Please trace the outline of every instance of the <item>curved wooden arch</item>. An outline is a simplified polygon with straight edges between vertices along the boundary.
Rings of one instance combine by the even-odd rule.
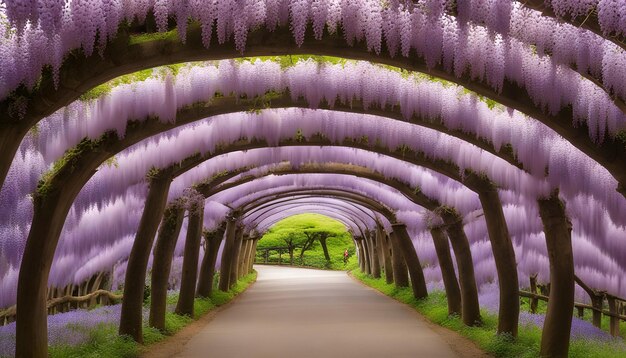
[[[107,47],[102,57],[96,55],[86,58],[79,55],[65,62],[62,68],[59,90],[55,90],[51,76],[44,76],[39,87],[32,93],[20,93],[0,103],[0,150],[12,159],[21,140],[31,127],[41,119],[74,100],[81,94],[101,83],[127,73],[166,64],[193,61],[241,57],[232,44],[215,45],[208,50],[202,46],[200,26],[190,26],[185,44],[181,44],[177,36],[161,36],[157,39],[134,43],[129,35],[121,32],[114,42]],[[458,78],[446,72],[440,65],[429,69],[422,60],[413,56],[409,58],[393,57],[386,54],[375,55],[367,51],[365,44],[360,43],[347,48],[341,33],[326,35],[321,41],[307,37],[302,46],[298,47],[293,43],[291,31],[280,27],[272,32],[260,29],[248,34],[246,56],[302,54],[327,55],[382,63],[414,71],[423,72],[456,83],[493,100],[520,111],[550,127],[583,152],[606,168],[620,183],[618,190],[626,196],[626,146],[617,139],[607,139],[599,147],[588,137],[586,124],[573,126],[571,109],[563,109],[556,115],[548,114],[536,107],[526,91],[506,81],[500,94],[484,83],[473,80],[468,76]],[[27,111],[23,118],[18,118],[16,109],[25,97],[30,99]],[[11,162],[0,159],[0,177],[3,182]]]
[[[347,208],[339,205],[335,203],[325,202],[321,206],[328,206],[333,208],[337,210],[345,215],[351,215],[355,217],[345,216],[345,218],[350,218],[353,222],[360,230],[364,227],[368,227],[367,223],[362,218],[355,214],[355,211],[351,211]],[[295,205],[297,203],[289,204],[282,202],[270,204],[263,208],[258,208],[257,211],[252,211],[246,214],[249,215],[253,213],[257,214],[254,219],[250,219],[254,222],[258,221],[265,215],[276,209],[275,205]],[[302,202],[298,202],[297,204],[305,203],[308,204],[312,204],[315,202],[309,201]],[[299,200],[304,200],[304,197],[300,197]],[[260,221],[264,221],[268,218],[266,217]]]
[[[81,156],[81,165],[73,161],[74,166],[67,166],[58,171],[51,180],[51,189],[45,197],[39,196],[35,197],[35,213],[30,234],[26,246],[22,262],[40,262],[42,267],[33,267],[25,264],[21,266],[18,282],[18,301],[28,303],[22,307],[31,307],[27,312],[22,312],[23,323],[18,322],[17,327],[19,337],[47,336],[45,325],[36,326],[34,322],[41,321],[45,323],[46,309],[37,309],[44,301],[50,264],[67,214],[75,197],[99,164],[118,151],[121,142],[127,142],[137,141],[143,131],[132,132],[127,133],[125,138],[120,142],[114,133],[103,139],[102,143],[112,143],[113,150],[88,151],[88,155]],[[183,173],[211,157],[229,152],[266,147],[264,142],[242,142],[227,148],[221,148],[207,157],[198,155],[184,160],[170,168],[163,169],[159,175],[159,181],[151,184],[168,188],[172,177]],[[376,149],[381,155],[386,153],[395,158],[433,169],[445,175],[463,182],[456,165],[441,161],[433,161],[420,154],[401,152],[389,153],[382,149]],[[284,141],[278,146],[291,145],[332,145],[327,139],[318,138],[301,141]],[[479,185],[473,188],[479,190],[495,190],[491,183],[475,175],[470,175],[469,185]],[[145,122],[142,127],[149,129],[161,128],[165,125],[155,120]],[[369,146],[353,142],[340,144],[344,146],[372,150]],[[34,347],[31,337],[29,338],[27,348]],[[165,196],[157,200],[164,204]],[[493,207],[502,211],[501,204]],[[503,212],[498,215],[503,220]],[[499,199],[496,194],[492,199]],[[138,248],[139,252],[146,248]],[[47,339],[42,341],[47,345]],[[43,349],[41,354],[46,354]]]

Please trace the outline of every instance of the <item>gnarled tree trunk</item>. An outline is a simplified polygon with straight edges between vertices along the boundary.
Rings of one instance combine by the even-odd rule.
[[[239,272],[239,261],[241,254],[243,238],[243,227],[240,227],[236,232],[234,247],[233,257],[231,263],[229,289],[235,286],[237,282],[239,275],[238,270]]]
[[[225,292],[229,291],[230,285],[230,279],[231,263],[233,259],[234,251],[235,240],[236,230],[236,218],[229,218],[227,222],[226,229],[225,245],[222,253],[222,257],[220,271],[220,276],[218,286],[219,290]]]
[[[409,286],[409,281],[408,272],[403,256],[401,252],[401,248],[399,244],[398,239],[395,232],[390,232],[390,241],[392,249],[392,253],[393,279],[396,287],[400,288]]]
[[[189,213],[188,226],[187,234],[185,244],[179,297],[175,311],[175,314],[193,317],[194,313],[194,302],[197,277],[199,254],[203,224],[204,212],[204,202],[199,202],[191,205]]]
[[[215,232],[205,233],[206,249],[201,265],[199,276],[197,291],[198,296],[207,298],[211,296],[212,292],[215,272],[215,268],[218,251],[224,236],[225,230],[225,226],[220,226]]]
[[[418,299],[422,299],[428,296],[425,280],[422,268],[413,244],[404,224],[394,223],[392,226],[401,249],[404,260],[408,268],[414,297]]]
[[[455,314],[461,314],[462,305],[461,304],[461,295],[459,286],[453,264],[448,239],[446,235],[441,228],[432,228],[430,230],[438,259],[447,299],[448,307],[448,312],[450,315]]]
[[[515,253],[509,233],[500,198],[497,189],[490,181],[475,174],[470,174],[466,180],[474,183],[473,187],[480,188],[478,192],[483,210],[497,272],[499,288],[499,308],[497,333],[510,335],[515,338],[518,333],[519,307],[519,285]]]
[[[454,212],[444,210],[441,214],[446,226],[446,230],[452,246],[456,260],[459,273],[459,281],[461,293],[462,309],[462,319],[465,324],[469,326],[480,325],[482,321],[480,314],[480,310],[476,282],[474,272],[474,267],[469,242],[463,228],[462,219]]]
[[[119,335],[128,335],[138,342],[143,343],[142,328],[142,313],[145,279],[149,257],[157,230],[165,208],[169,189],[172,178],[171,174],[162,172],[153,176],[150,181],[150,188],[138,230],[129,258],[126,272],[119,330]]]
[[[323,234],[318,238],[323,250],[324,256],[327,262],[330,262],[331,260],[328,250],[327,245],[327,241],[326,243],[327,237]]]
[[[365,235],[366,237],[366,241],[369,246],[370,269],[372,277],[376,278],[380,278],[381,274],[379,258],[378,249],[375,242],[375,235],[371,235],[371,233],[369,233]]]
[[[540,355],[544,357],[568,357],[570,334],[574,304],[574,271],[573,254],[571,242],[571,224],[565,213],[565,206],[558,197],[556,192],[550,198],[538,200],[540,214],[544,229],[550,266],[550,280],[551,286],[547,310],[543,328]]]
[[[389,244],[387,241],[387,236],[382,226],[377,225],[376,236],[381,253],[382,260],[385,274],[386,283],[390,284],[393,283],[393,271],[390,252]]]
[[[364,253],[362,245],[362,240],[356,240],[355,238],[356,247],[357,245],[358,256],[358,260],[360,271],[364,273],[365,271],[365,262]]]
[[[179,205],[170,205],[165,211],[160,227],[153,254],[153,261],[151,277],[151,296],[149,320],[149,326],[164,331],[165,329],[165,316],[167,304],[167,298],[168,282],[172,260],[177,241],[182,225],[184,214],[184,208]]]

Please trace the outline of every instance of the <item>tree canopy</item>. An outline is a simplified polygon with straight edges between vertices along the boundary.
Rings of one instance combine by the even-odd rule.
[[[320,214],[307,213],[292,216],[282,220],[274,225],[267,231],[259,242],[257,250],[262,251],[268,249],[284,248],[290,255],[290,263],[294,265],[294,252],[297,252],[298,260],[295,264],[333,268],[340,268],[346,248],[352,256],[354,252],[354,246],[352,242],[352,237],[345,226],[340,222]],[[303,256],[309,251],[308,258]]]

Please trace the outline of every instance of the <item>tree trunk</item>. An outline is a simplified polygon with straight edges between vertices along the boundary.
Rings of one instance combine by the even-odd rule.
[[[359,267],[361,272],[365,273],[365,256],[362,244],[362,240],[355,240],[358,252],[358,259]]]
[[[175,311],[177,315],[185,315],[194,318],[194,303],[198,269],[199,253],[203,226],[204,210],[204,202],[200,202],[192,204],[189,212],[188,227],[185,244],[179,297]]]
[[[330,254],[329,256],[326,240],[327,238],[323,236],[319,236],[319,241],[321,245],[323,250],[324,256],[327,262],[329,262],[331,261]]]
[[[238,278],[239,279],[241,279],[246,273],[245,268],[246,266],[246,262],[249,254],[251,241],[245,237],[243,237],[242,242],[242,252],[239,259]]]
[[[225,228],[221,226],[215,232],[206,234],[205,239],[207,244],[207,248],[204,255],[199,276],[197,292],[198,296],[207,298],[211,296],[213,288],[213,284],[215,271],[215,266],[218,252],[225,233]]]
[[[86,182],[93,172],[83,172],[81,167],[73,171],[67,171],[56,176],[57,180],[51,184],[52,189],[43,194],[34,194],[33,205],[34,215],[22,258],[18,277],[17,298],[17,314],[19,318],[16,323],[16,357],[33,358],[46,358],[48,345],[47,317],[48,313],[46,297],[50,270],[59,238],[67,216],[76,196],[82,187],[81,183]],[[58,182],[63,182],[64,186],[60,188]]]
[[[119,334],[129,336],[139,343],[143,343],[142,328],[142,314],[145,279],[149,257],[157,230],[165,208],[169,189],[172,177],[169,172],[156,174],[150,181],[150,187],[143,213],[132,249],[128,260],[121,311]]]
[[[371,273],[372,277],[377,278],[381,278],[380,264],[379,260],[378,249],[375,242],[375,236],[370,235],[366,235],[366,240],[369,246],[370,250],[370,265]]]
[[[406,264],[409,272],[413,294],[416,299],[422,299],[427,297],[428,295],[426,284],[422,268],[414,246],[404,224],[394,223],[392,226],[397,238]]]
[[[556,192],[550,198],[538,200],[540,214],[544,228],[550,267],[550,281],[551,285],[547,311],[543,327],[540,356],[545,357],[568,357],[570,334],[574,304],[574,267],[571,240],[571,224],[565,213],[565,206],[558,197]]]
[[[453,264],[447,237],[441,228],[431,228],[430,232],[432,236],[441,272],[447,299],[449,315],[456,314],[461,314],[461,295],[459,286]]]
[[[236,230],[236,218],[229,218],[227,222],[226,228],[226,232],[225,245],[222,253],[222,257],[220,271],[220,275],[218,287],[220,291],[228,292],[230,287],[230,277],[231,263],[233,258]]]
[[[253,267],[256,259],[257,245],[259,240],[257,237],[253,242],[252,251],[251,253],[249,265],[247,271],[248,273],[252,273],[253,271]],[[293,256],[293,249],[292,251],[292,258]]]
[[[242,245],[243,239],[243,226],[236,231],[234,247],[233,258],[231,262],[229,289],[235,286],[238,280],[239,275],[238,272],[239,265],[239,261],[241,254]]]
[[[393,279],[396,287],[400,288],[409,286],[409,281],[408,272],[403,256],[401,252],[401,248],[399,244],[398,239],[395,232],[390,232],[390,242],[392,250],[392,257],[391,255],[393,270]]]
[[[381,252],[382,260],[384,268],[386,283],[390,284],[393,283],[393,271],[390,253],[389,246],[387,240],[387,236],[382,226],[378,225],[376,231],[376,235],[379,247]]]
[[[502,204],[497,190],[490,182],[481,186],[486,188],[479,192],[479,197],[483,210],[497,272],[499,287],[499,304],[498,323],[497,334],[506,334],[516,338],[518,333],[519,307],[519,285],[515,253],[503,211]]]
[[[367,241],[364,236],[363,236],[361,240],[361,245],[363,249],[364,255],[363,257],[364,261],[364,267],[365,271],[364,271],[367,275],[371,275],[371,271],[370,262],[371,262],[370,257],[370,250]]]
[[[176,245],[177,240],[181,229],[184,215],[184,209],[179,205],[170,205],[165,211],[160,227],[159,232],[153,253],[153,262],[151,276],[151,296],[149,320],[149,326],[157,329],[161,331],[165,331],[165,318],[167,303],[167,299],[168,281],[170,273],[172,260]]]
[[[247,243],[246,248],[246,254],[243,259],[242,262],[242,268],[240,271],[240,277],[243,277],[249,273],[250,261],[252,256],[252,252],[254,244],[254,240],[249,238],[248,239],[244,241]]]
[[[482,321],[480,314],[480,310],[472,256],[468,240],[463,228],[462,220],[455,212],[443,211],[441,215],[447,228],[446,230],[450,239],[456,260],[459,273],[459,282],[461,294],[462,308],[462,318],[464,323],[469,326],[481,325]]]

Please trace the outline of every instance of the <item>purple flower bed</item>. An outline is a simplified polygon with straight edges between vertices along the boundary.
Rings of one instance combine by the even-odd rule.
[[[609,333],[598,328],[588,321],[573,317],[570,335],[572,339],[584,339],[605,342],[616,341]],[[499,293],[497,284],[488,284],[482,286],[480,290],[479,300],[481,307],[492,313],[497,314],[499,307]],[[534,314],[527,312],[520,312],[519,322],[520,326],[535,326],[542,330],[545,319],[545,314]]]
[[[573,316],[570,334],[572,339],[585,339],[606,342],[617,340],[607,332],[596,327],[590,322],[574,317]],[[520,312],[520,325],[535,326],[541,329],[543,326],[545,319],[545,314],[534,314],[527,312]]]
[[[103,325],[118,325],[121,311],[121,304],[117,305],[100,307],[92,310],[77,310],[48,316],[48,337],[50,346],[59,345],[78,345],[88,341],[90,333],[97,327]],[[0,327],[0,357],[10,357],[14,356],[15,348],[15,322]]]

